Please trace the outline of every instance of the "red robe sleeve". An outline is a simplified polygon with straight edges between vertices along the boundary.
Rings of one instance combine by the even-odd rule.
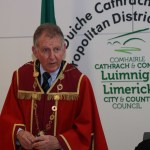
[[[16,133],[18,128],[24,128],[23,119],[21,114],[22,114],[18,103],[17,96],[17,75],[16,71],[13,75],[12,82],[9,89],[5,102],[3,106],[3,107],[0,118],[0,149],[3,150],[15,150],[16,140]]]
[[[90,150],[108,150],[108,149],[105,137],[103,131],[102,125],[101,124],[99,115],[93,91],[91,84],[89,80],[86,76],[83,76],[81,82],[78,102],[79,100],[78,114],[75,118],[73,125],[71,129],[65,132],[58,136],[57,137],[64,150]]]

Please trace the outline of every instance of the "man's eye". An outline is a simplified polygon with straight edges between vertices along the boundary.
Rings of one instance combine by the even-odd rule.
[[[47,48],[45,48],[42,50],[44,53],[49,52],[49,49]]]
[[[60,50],[60,48],[56,48],[58,47],[54,48],[55,53],[56,52]]]

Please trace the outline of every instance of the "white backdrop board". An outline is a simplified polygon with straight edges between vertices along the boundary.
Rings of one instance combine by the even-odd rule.
[[[55,0],[55,8],[56,22],[62,29],[65,36],[67,47],[67,53],[66,58],[70,63],[74,63],[80,70],[90,78],[94,91],[101,119],[109,149],[110,150],[133,150],[138,143],[142,141],[143,133],[150,131],[150,121],[149,117],[150,111],[150,95],[149,97],[150,89],[149,79],[150,75],[149,51],[150,45],[150,31],[149,27],[150,21],[150,2],[145,0],[78,0],[62,0],[64,1]],[[27,61],[32,60],[32,54],[31,50],[32,42],[32,36],[36,28],[40,23],[41,0],[32,1],[8,0],[1,0],[0,5],[0,16],[1,20],[0,37],[0,69],[1,67],[0,86],[1,91],[0,94],[0,108],[1,110],[10,82],[13,71]]]

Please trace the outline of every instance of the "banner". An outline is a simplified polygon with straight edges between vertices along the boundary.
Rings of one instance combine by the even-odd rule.
[[[58,25],[62,27],[65,34],[65,39],[67,46],[67,52],[66,59],[71,63],[78,67],[83,73],[87,74],[91,81],[93,86],[102,122],[108,145],[110,150],[133,150],[142,140],[144,132],[150,131],[150,123],[149,119],[150,109],[150,102],[149,104],[150,96],[150,85],[149,81],[150,75],[149,51],[150,45],[150,31],[149,27],[150,23],[150,1],[144,0],[106,0],[108,1],[100,0],[98,1],[82,0],[79,6],[79,2],[65,0],[61,3],[55,0],[56,12],[57,12],[56,16]]]

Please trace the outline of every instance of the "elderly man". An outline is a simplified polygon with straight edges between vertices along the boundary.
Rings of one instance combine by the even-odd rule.
[[[64,59],[66,48],[63,34],[61,30],[57,25],[49,24],[43,24],[38,27],[34,33],[33,42],[34,44],[32,48],[33,53],[37,59],[33,63],[33,61],[27,63],[14,72],[11,85],[5,102],[2,111],[0,121],[0,149],[3,150],[27,149],[48,150],[54,150],[58,149],[69,150],[87,150],[91,149],[100,150],[108,150],[98,112],[91,84],[87,76],[83,74],[71,64],[67,63]]]

